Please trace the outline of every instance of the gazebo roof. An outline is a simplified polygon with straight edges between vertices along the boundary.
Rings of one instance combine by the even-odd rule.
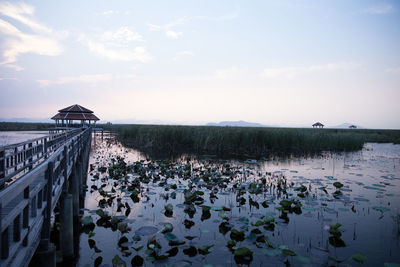
[[[90,110],[79,105],[76,104],[60,110],[58,111],[60,112],[51,118],[53,120],[81,120],[81,121],[85,120],[89,120],[96,121],[100,120],[97,116],[92,113],[94,112]]]
[[[77,104],[73,105],[72,105],[63,109],[59,110],[59,112],[65,112],[82,113],[92,113],[94,112],[90,110]]]
[[[324,126],[322,123],[318,122],[316,122],[316,123],[311,126]]]

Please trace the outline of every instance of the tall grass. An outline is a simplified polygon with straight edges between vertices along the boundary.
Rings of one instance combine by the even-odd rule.
[[[273,154],[305,154],[318,153],[324,151],[353,151],[361,149],[366,142],[396,143],[400,145],[400,130],[378,130],[356,129],[323,129],[301,128],[272,128],[238,127],[192,126],[137,125],[97,125],[107,130],[119,132],[119,138],[125,145],[136,148],[147,154],[158,154],[179,156],[181,154],[211,154],[219,156],[252,157],[261,157]],[[0,122],[0,131],[15,130],[46,130],[54,125],[49,123],[16,123]]]
[[[53,123],[29,123],[11,122],[0,122],[0,131],[34,131],[38,130],[43,131],[47,130],[51,127],[55,127]]]
[[[389,142],[400,143],[400,131],[390,130],[313,129],[305,128],[269,128],[235,127],[191,126],[128,125],[112,125],[113,129],[118,131],[120,140],[126,145],[136,148],[146,153],[160,153],[179,154],[184,153],[207,154],[214,154],[220,156],[234,156],[261,157],[273,154],[307,154],[325,151],[353,151],[361,149],[365,142]]]

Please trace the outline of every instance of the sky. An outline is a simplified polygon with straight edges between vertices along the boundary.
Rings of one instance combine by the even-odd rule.
[[[23,118],[44,119],[52,117],[60,109],[73,104],[79,104],[94,111],[101,121],[146,123],[201,124],[212,122],[241,120],[288,127],[309,126],[318,120],[328,126],[348,122],[368,128],[383,128],[400,129],[400,1],[350,0],[321,1],[251,0],[184,0],[132,1],[87,0],[51,1],[36,0],[27,2],[0,1],[0,119]]]

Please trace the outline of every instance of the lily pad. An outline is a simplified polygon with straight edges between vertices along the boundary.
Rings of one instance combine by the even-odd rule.
[[[151,226],[143,226],[141,227],[135,231],[135,234],[138,235],[144,236],[151,235],[155,234],[158,230],[158,228]]]
[[[344,185],[342,183],[338,182],[334,182],[333,185],[338,189],[342,188]]]
[[[383,212],[390,211],[390,209],[385,207],[380,206],[376,206],[371,209],[373,209],[377,211]]]
[[[134,266],[142,266],[144,262],[144,259],[139,255],[137,255],[133,257],[131,261],[131,265]]]
[[[112,263],[113,267],[126,267],[126,263],[117,255],[116,254],[112,260]]]
[[[303,256],[298,255],[294,257],[295,260],[303,264],[311,264],[311,259],[307,257],[303,257]]]
[[[357,262],[362,263],[367,259],[365,255],[360,253],[355,253],[357,254],[353,254],[351,257],[351,259]]]
[[[239,231],[235,229],[234,228],[231,232],[230,237],[232,240],[239,241],[243,241],[245,236],[244,233],[244,231]]]
[[[245,247],[241,247],[237,249],[236,249],[234,253],[235,256],[242,257],[248,256],[252,257],[253,255],[253,253],[249,248]]]
[[[287,256],[297,256],[297,254],[291,250],[287,249],[282,249],[282,253]]]
[[[168,241],[175,242],[179,242],[179,240],[177,236],[169,232],[168,232],[164,234],[164,236]]]

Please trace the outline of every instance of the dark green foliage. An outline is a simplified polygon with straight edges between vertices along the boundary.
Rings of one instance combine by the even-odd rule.
[[[323,151],[353,151],[361,149],[365,142],[387,142],[400,143],[400,130],[369,130],[359,129],[355,130],[343,129],[322,129],[300,128],[268,128],[246,127],[223,127],[199,126],[131,125],[113,125],[110,129],[119,132],[119,138],[124,144],[138,149],[147,154],[165,156],[178,156],[182,154],[210,154],[222,157],[264,157],[275,153],[287,155],[292,154],[308,154],[319,153]]]
[[[52,127],[54,127],[54,123],[29,123],[9,122],[0,122],[0,131],[45,131]]]

